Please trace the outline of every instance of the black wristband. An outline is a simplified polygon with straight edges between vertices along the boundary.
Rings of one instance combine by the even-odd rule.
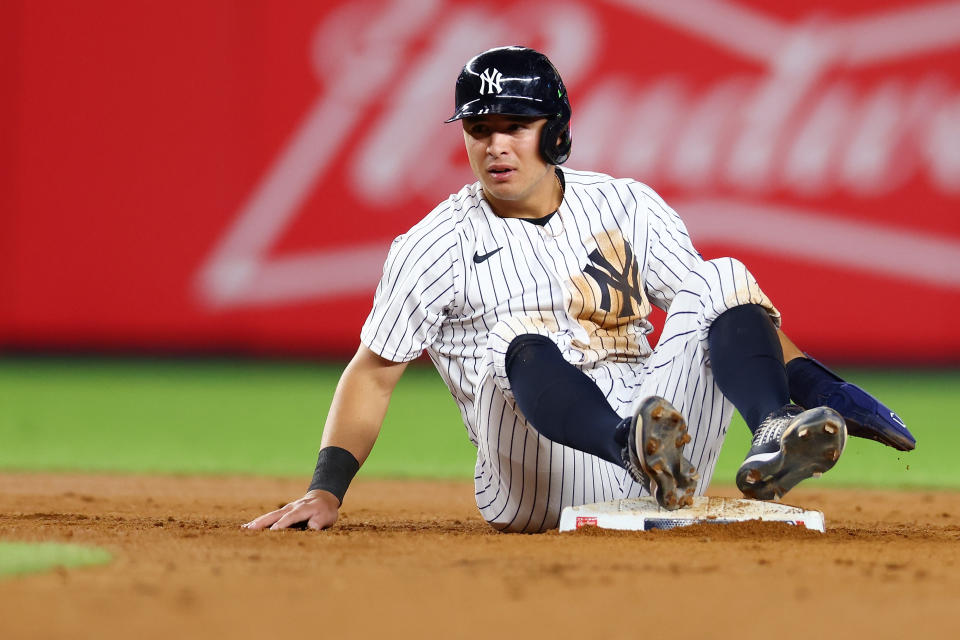
[[[335,495],[342,505],[344,496],[351,481],[359,469],[360,464],[349,450],[334,446],[323,447],[319,452],[316,466],[311,483],[308,490],[325,490]]]

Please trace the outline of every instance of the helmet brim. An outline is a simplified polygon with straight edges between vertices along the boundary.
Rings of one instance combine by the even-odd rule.
[[[485,99],[478,99],[464,103],[445,123],[449,123],[466,118],[487,115],[509,115],[529,117],[550,117],[559,115],[545,111],[541,100],[516,96],[511,96],[500,101]]]

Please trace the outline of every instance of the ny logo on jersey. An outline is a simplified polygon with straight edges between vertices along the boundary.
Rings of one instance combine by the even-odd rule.
[[[485,95],[485,88],[487,94],[491,94],[495,91],[498,95],[502,90],[500,83],[503,75],[495,68],[492,73],[488,68],[480,75],[481,80],[480,95]]]
[[[638,307],[642,308],[644,300],[640,285],[638,264],[636,260],[631,246],[628,242],[624,242],[625,253],[622,270],[615,267],[597,248],[588,256],[594,264],[589,264],[584,267],[584,272],[595,280],[599,286],[601,291],[600,308],[608,313],[614,310],[611,305],[611,292],[619,293],[622,301],[618,313],[618,317],[626,317],[636,315],[632,302],[636,301]]]

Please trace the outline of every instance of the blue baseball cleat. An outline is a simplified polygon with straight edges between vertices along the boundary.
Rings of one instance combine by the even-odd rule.
[[[843,451],[847,440],[847,431],[843,419],[838,412],[823,406],[806,410],[796,405],[787,405],[765,417],[754,435],[750,451],[737,472],[736,481],[738,487],[748,499],[771,500],[781,497],[806,478],[816,477],[833,468]]]
[[[873,440],[901,451],[915,450],[916,440],[899,416],[866,391],[854,384],[845,381],[817,361],[808,356],[803,364],[804,370],[790,374],[790,394],[797,403],[805,407],[827,406],[841,414],[846,422],[848,435]]]

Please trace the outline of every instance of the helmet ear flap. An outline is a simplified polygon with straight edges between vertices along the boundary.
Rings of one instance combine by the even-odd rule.
[[[568,159],[572,144],[572,139],[569,124],[569,116],[548,119],[541,132],[540,145],[540,152],[545,161],[556,166],[562,164]]]

